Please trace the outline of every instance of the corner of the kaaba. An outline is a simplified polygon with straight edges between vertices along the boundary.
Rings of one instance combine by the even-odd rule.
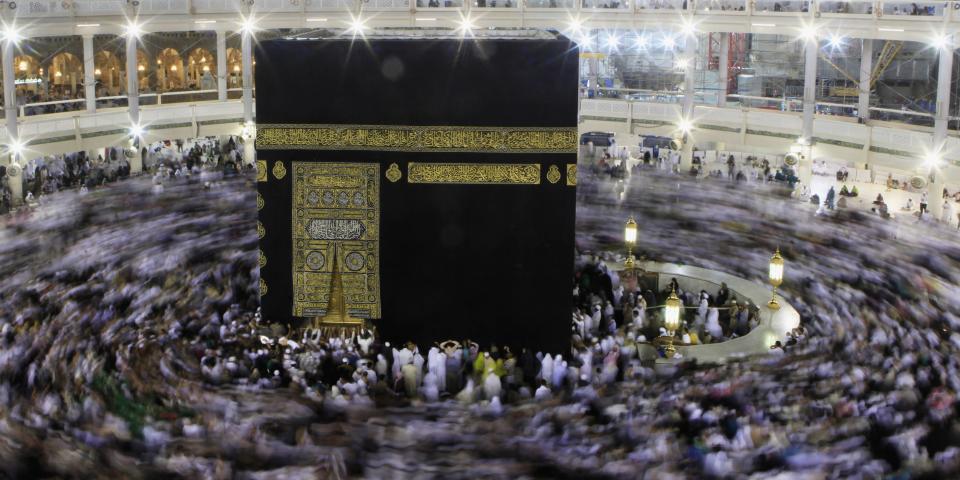
[[[324,316],[329,301],[333,255],[341,266],[346,301],[351,315],[369,320],[383,339],[398,344],[413,341],[424,346],[449,339],[558,352],[568,350],[574,249],[577,98],[568,94],[577,85],[578,57],[567,39],[551,36],[535,39],[486,39],[465,44],[458,40],[371,38],[360,45],[345,40],[270,40],[256,45],[257,160],[264,172],[257,188],[263,204],[258,216],[264,230],[260,248],[268,260],[259,273],[267,288],[261,299],[263,318],[303,327]]]

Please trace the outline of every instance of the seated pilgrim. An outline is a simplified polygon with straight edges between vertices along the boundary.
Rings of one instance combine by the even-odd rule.
[[[912,211],[914,207],[913,201],[912,198],[908,198],[907,202],[906,203],[902,208],[902,210],[907,211]]]
[[[881,193],[880,195],[879,192],[876,199],[873,203],[875,205],[880,205],[884,203],[884,200]]]

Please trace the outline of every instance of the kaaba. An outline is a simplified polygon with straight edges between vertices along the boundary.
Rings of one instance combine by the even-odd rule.
[[[383,339],[398,344],[411,340],[423,346],[449,339],[561,352],[569,345],[572,301],[576,173],[578,52],[568,39],[550,34],[538,39],[404,39],[374,38],[262,41],[255,48],[258,190],[262,316],[267,320],[302,325],[327,313],[335,276],[350,315],[371,321]]]

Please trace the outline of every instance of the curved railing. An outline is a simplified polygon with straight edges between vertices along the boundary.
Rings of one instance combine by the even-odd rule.
[[[729,289],[738,294],[738,298],[747,299],[760,310],[760,324],[746,335],[722,342],[697,345],[677,345],[677,351],[685,359],[695,359],[702,362],[721,362],[731,357],[767,353],[771,345],[778,341],[786,345],[787,333],[800,325],[800,315],[784,298],[778,298],[780,309],[772,310],[766,305],[770,298],[770,287],[722,272],[691,266],[652,262],[640,262],[636,267],[648,272],[669,276],[686,277],[717,285],[725,282]],[[622,271],[625,266],[621,263],[607,262],[608,267],[615,271]],[[669,361],[663,358],[658,361]]]

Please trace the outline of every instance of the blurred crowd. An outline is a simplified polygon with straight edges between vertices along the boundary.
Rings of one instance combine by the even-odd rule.
[[[951,477],[960,474],[960,432],[957,428],[958,263],[957,232],[925,222],[905,232],[857,211],[821,218],[805,204],[789,201],[790,189],[779,184],[756,184],[748,193],[729,184],[646,170],[621,182],[584,174],[578,180],[577,270],[570,351],[545,353],[453,340],[432,345],[390,344],[368,329],[348,338],[326,337],[319,331],[293,329],[259,316],[255,186],[252,175],[228,176],[210,169],[196,175],[150,179],[133,179],[81,195],[68,191],[54,195],[41,206],[6,220],[0,236],[0,473],[12,478],[54,476],[94,478],[326,478],[651,477],[732,478]],[[623,221],[632,215],[641,226],[637,254],[656,261],[696,265],[763,282],[770,253],[779,245],[787,264],[784,298],[800,311],[803,325],[767,354],[708,365],[682,359],[668,364],[646,339],[660,334],[659,315],[651,311],[663,301],[664,289],[627,291],[601,261],[621,259]],[[686,335],[712,336],[712,310],[732,303],[733,292],[699,292],[673,284],[688,305]],[[745,307],[746,326],[740,324],[739,308],[720,319],[717,340],[749,331],[751,307]]]

